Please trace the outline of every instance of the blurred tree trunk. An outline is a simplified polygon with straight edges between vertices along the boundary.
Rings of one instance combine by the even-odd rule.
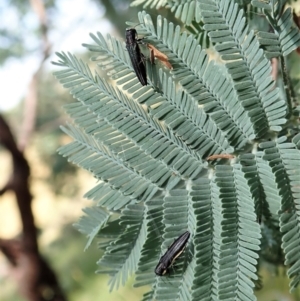
[[[29,141],[35,126],[36,114],[36,109],[38,101],[38,78],[41,72],[45,60],[49,57],[51,46],[48,39],[48,30],[46,10],[43,1],[39,0],[30,0],[31,9],[36,13],[39,23],[41,38],[41,60],[29,84],[24,103],[24,112],[19,143],[18,147],[8,125],[0,114],[0,142],[10,153],[12,157],[13,171],[8,183],[0,190],[0,196],[8,191],[12,191],[15,195],[18,207],[22,224],[22,232],[19,239],[15,239],[5,240],[0,238],[0,249],[11,264],[11,272],[17,283],[21,295],[29,301],[66,301],[58,282],[55,274],[49,265],[42,257],[39,252],[37,240],[37,233],[31,206],[32,198],[29,187],[30,168],[23,154],[23,152]]]
[[[34,223],[34,219],[31,206],[32,198],[29,187],[30,168],[22,152],[18,149],[9,127],[0,114],[0,142],[10,153],[12,157],[13,167],[13,172],[8,182],[0,191],[0,196],[9,191],[14,192],[19,210],[22,224],[22,233],[19,239],[4,240],[0,238],[0,249],[9,261],[11,265],[12,274],[19,286],[20,293],[29,301],[64,301],[66,300],[59,285],[55,274],[47,263],[39,253],[37,241],[37,232]]]

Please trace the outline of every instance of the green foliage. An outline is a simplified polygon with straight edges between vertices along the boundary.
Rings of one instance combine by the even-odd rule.
[[[133,70],[123,43],[108,35],[106,39],[99,33],[91,34],[94,44],[83,44],[95,55],[91,58],[110,77],[106,82],[97,72],[71,54],[58,53],[59,61],[54,63],[64,69],[55,73],[56,77],[78,102],[67,105],[66,110],[75,124],[62,129],[74,140],[58,151],[70,161],[89,171],[101,182],[85,195],[95,201],[100,209],[87,211],[87,216],[80,220],[79,229],[90,237],[88,245],[98,232],[104,254],[99,262],[100,272],[110,274],[110,289],[125,283],[131,274],[136,273],[136,286],[151,285],[150,291],[144,295],[143,300],[256,300],[254,289],[260,280],[257,272],[259,258],[281,265],[283,250],[293,290],[300,281],[299,255],[300,233],[299,204],[300,168],[300,138],[298,120],[291,114],[294,109],[288,89],[281,90],[271,77],[270,46],[269,36],[250,30],[243,10],[233,1],[201,0],[175,4],[167,3],[186,25],[201,22],[201,30],[205,31],[221,60],[212,60],[193,35],[182,32],[180,27],[158,16],[155,24],[145,12],[139,13],[138,34],[169,57],[173,71],[162,70],[159,62],[154,66],[147,62],[148,86],[141,86]],[[269,3],[253,1],[263,11],[271,7],[271,13],[266,13],[267,19],[281,30],[277,38],[279,60],[297,47],[300,36],[291,23],[283,20],[290,13],[274,7],[274,1]],[[191,234],[186,250],[177,260],[167,279],[155,276],[154,269],[160,257],[174,240],[187,229]],[[207,156],[235,154],[235,158],[229,161],[217,159],[208,164]],[[282,62],[285,84],[289,81],[284,60]],[[150,2],[157,7],[167,5],[166,1]],[[287,40],[291,42],[288,47],[284,46]],[[290,127],[296,135],[290,135]],[[134,1],[138,4],[146,1]]]
[[[259,33],[260,40],[260,44],[263,45],[266,50],[265,52],[267,57],[276,57],[281,55],[286,56],[292,52],[295,49],[300,46],[300,40],[299,29],[293,21],[292,8],[283,9],[286,2],[287,1],[281,0],[265,2],[252,0],[252,4],[259,8],[261,8],[266,16],[269,23],[274,31],[274,33],[264,32]]]
[[[102,227],[105,225],[109,218],[109,214],[107,214],[104,210],[99,207],[93,207],[89,208],[84,208],[83,211],[86,215],[81,217],[81,218],[78,223],[74,225],[81,233],[86,234],[89,239],[86,245],[85,250],[89,247],[96,236]]]

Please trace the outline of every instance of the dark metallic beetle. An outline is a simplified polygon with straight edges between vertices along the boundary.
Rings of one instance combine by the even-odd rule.
[[[168,271],[168,270],[172,265],[178,256],[179,257],[184,250],[190,236],[190,234],[187,230],[186,232],[179,236],[172,244],[168,249],[165,254],[161,257],[158,264],[155,269],[155,274],[159,276],[161,276],[165,275]]]
[[[143,54],[141,52],[138,43],[141,39],[137,39],[137,31],[133,28],[129,28],[131,29],[126,29],[125,36],[126,41],[126,45],[133,68],[140,82],[143,86],[147,85],[147,78],[146,71],[145,58]]]

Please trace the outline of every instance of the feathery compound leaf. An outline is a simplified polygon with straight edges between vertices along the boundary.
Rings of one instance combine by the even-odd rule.
[[[274,173],[273,173],[272,169],[266,161],[262,159],[263,154],[262,152],[258,152],[255,157],[256,162],[259,176],[266,198],[272,217],[273,218],[277,220],[278,218],[278,211],[280,207],[281,199],[277,186]]]
[[[263,186],[260,180],[259,170],[261,170],[262,166],[259,166],[260,159],[255,157],[253,154],[243,154],[239,159],[242,165],[242,169],[245,173],[245,177],[248,179],[248,183],[255,203],[255,209],[259,222],[263,221],[265,222],[271,219],[271,214],[268,202],[267,201],[266,194]],[[276,210],[273,211],[276,212]]]
[[[280,46],[279,37],[277,33],[274,33],[264,32],[261,31],[257,33],[257,36],[260,44],[265,51],[264,50],[265,56],[269,59],[270,59],[274,57],[277,57],[281,55],[281,50]]]
[[[279,99],[279,91],[271,77],[270,57],[288,55],[298,44],[298,33],[291,21],[291,10],[284,10],[284,1],[253,1],[267,16],[274,29],[274,33],[261,32],[256,36],[248,27],[242,4],[248,5],[250,1],[207,0],[195,1],[157,0],[153,1],[135,0],[133,5],[170,8],[185,24],[196,30],[191,36],[159,15],[155,23],[146,12],[139,13],[138,33],[165,61],[169,61],[174,69],[170,70],[156,60],[157,65],[146,61],[148,85],[142,86],[136,76],[124,44],[111,36],[91,35],[95,45],[83,45],[94,53],[93,61],[108,74],[108,82],[72,54],[58,53],[59,60],[56,64],[64,69],[54,73],[62,85],[67,88],[77,101],[64,107],[75,124],[63,129],[74,141],[60,148],[60,153],[70,161],[90,171],[100,181],[84,196],[95,201],[98,207],[83,210],[87,213],[77,224],[77,228],[89,237],[86,249],[95,237],[99,238],[99,248],[105,252],[99,263],[99,272],[110,274],[110,290],[125,283],[131,274],[136,273],[135,286],[149,285],[150,291],[143,295],[143,300],[199,301],[235,300],[256,301],[254,291],[257,274],[259,253],[263,259],[276,264],[283,263],[283,248],[292,290],[300,283],[300,221],[299,217],[300,199],[300,134],[291,138],[298,130],[295,117],[286,124],[286,118],[293,111],[290,102]],[[162,278],[156,267],[162,255],[173,253],[167,248],[187,230],[191,236],[174,256],[172,264],[168,263],[168,273]],[[198,26],[208,37],[223,60],[213,61],[195,38]],[[229,165],[223,165],[223,161],[206,161],[207,156],[234,156]],[[283,73],[285,90],[288,86],[287,73]],[[147,56],[147,46],[140,45],[142,51]],[[279,131],[284,123],[285,127],[280,134],[274,133]],[[276,135],[283,136],[274,141]]]
[[[133,91],[131,83],[126,84],[122,87],[130,93],[136,92],[132,95],[138,102],[143,103],[150,107],[150,113],[154,118],[164,122],[170,129],[170,138],[177,144],[179,143],[176,137],[180,137],[193,151],[191,153],[197,152],[195,156],[205,158],[210,154],[223,152],[228,153],[233,151],[224,135],[201,109],[195,101],[181,91],[176,91],[176,83],[165,75],[166,74],[159,72],[160,89],[158,94],[157,89],[153,89],[151,86],[137,87]],[[120,56],[120,51],[119,47],[111,47],[111,53],[107,54],[107,59],[111,56]],[[101,42],[102,39],[93,38],[98,45],[98,52],[101,53],[107,44]],[[96,47],[92,45],[85,45],[90,49],[96,52]],[[102,67],[103,61],[103,55],[99,63]],[[114,41],[111,37],[109,41]],[[116,42],[111,45],[119,44]],[[120,76],[124,76],[121,72]],[[153,38],[150,42],[153,43]],[[174,132],[177,136],[173,135]]]
[[[260,8],[262,8],[270,24],[274,28],[275,33],[270,33],[260,32],[259,34],[260,42],[266,49],[268,53],[268,57],[276,57],[281,55],[286,56],[298,47],[300,46],[300,30],[293,21],[292,9],[290,7],[284,10],[284,6],[287,1],[280,0],[275,1],[252,1],[252,4]]]
[[[160,80],[166,94],[167,102],[159,98],[157,104],[151,98],[151,104],[156,106],[154,109],[150,108],[150,113],[153,117],[165,122],[165,124],[181,138],[187,145],[194,150],[203,158],[213,154],[228,153],[233,152],[233,150],[225,136],[217,127],[215,123],[201,110],[197,104],[192,102],[190,97],[180,89],[176,92],[175,83],[171,81],[171,79],[166,77],[166,75],[161,73]]]
[[[253,292],[254,284],[252,280],[257,280],[256,267],[261,236],[259,224],[256,221],[255,208],[251,193],[247,181],[240,165],[236,163],[233,167],[227,166],[217,166],[215,180],[220,190],[220,198],[222,202],[223,214],[223,218],[222,225],[224,230],[222,234],[222,244],[220,248],[219,272],[218,275],[219,300],[257,300]]]
[[[68,135],[74,139],[75,141],[59,149],[59,153],[68,157],[68,160],[92,172],[95,176],[97,178],[107,182],[125,195],[129,195],[135,198],[141,198],[141,200],[150,199],[159,189],[157,185],[153,184],[142,176],[138,174],[132,169],[125,166],[121,160],[120,160],[101,145],[92,137],[87,135],[75,127],[69,126],[69,129],[63,127],[63,129]]]
[[[156,180],[160,181],[159,185],[163,185],[168,179],[169,183],[168,189],[173,187],[181,179],[177,176],[178,172],[182,177],[194,177],[198,175],[203,164],[198,154],[191,150],[169,131],[164,129],[161,125],[154,120],[149,118],[141,106],[129,98],[122,92],[113,88],[98,77],[94,78],[90,76],[90,72],[78,67],[81,65],[75,57],[70,55],[59,54],[61,60],[61,64],[67,67],[68,73],[55,73],[61,83],[72,82],[73,75],[80,75],[86,79],[86,83],[77,85],[72,84],[73,87],[70,92],[79,100],[84,104],[88,106],[89,111],[87,114],[92,111],[97,116],[105,121],[102,125],[111,140],[113,133],[118,141],[114,141],[107,147],[114,153],[119,153],[120,159],[127,161],[135,169],[138,163],[139,168],[143,168],[142,175],[145,171],[148,166],[149,177],[153,177],[153,173],[156,171]],[[114,133],[108,130],[106,122],[115,130]],[[121,141],[126,138],[134,143],[134,145]],[[146,165],[140,165],[142,157],[145,157]],[[102,132],[97,137],[102,143]],[[158,160],[149,160],[149,155],[153,158]],[[120,148],[116,150],[112,149],[113,146]],[[162,166],[161,161],[166,165]],[[121,133],[124,137],[122,140]]]
[[[208,57],[205,51],[202,51],[196,40],[192,36],[188,36],[185,32],[181,35],[179,25],[174,29],[174,24],[158,16],[157,21],[157,30],[155,30],[150,16],[144,13],[140,13],[139,18],[140,22],[146,25],[147,41],[154,44],[161,51],[166,52],[174,69],[172,73],[189,97],[190,105],[198,106],[198,110],[203,109],[210,118],[216,123],[218,128],[224,132],[233,147],[243,147],[247,142],[255,137],[250,119],[236,97],[232,83],[226,79],[226,70],[222,69],[213,62],[208,64]],[[161,89],[164,90],[164,84]],[[234,112],[231,108],[235,108]]]
[[[262,49],[259,49],[259,43],[253,31],[249,31],[244,14],[243,10],[239,10],[238,5],[233,1],[222,0],[218,1],[210,0],[204,1],[210,5],[200,3],[201,13],[204,24],[204,29],[208,30],[212,41],[217,44],[214,48],[220,53],[223,60],[231,62],[225,63],[234,82],[234,87],[237,92],[239,101],[247,112],[254,124],[255,131],[257,137],[263,135],[268,128],[277,132],[286,121],[285,117],[287,109],[287,103],[283,100],[278,100],[278,88],[276,88],[271,76],[271,66]],[[225,25],[222,29],[215,31],[214,26],[215,23]],[[210,18],[212,14],[216,14],[212,22]]]
[[[300,240],[300,229],[299,208],[300,198],[299,194],[300,180],[300,150],[296,148],[296,144],[286,142],[287,138],[283,136],[275,142],[271,142],[261,143],[261,147],[264,149],[264,153],[263,157],[272,169],[281,200],[281,205],[279,213],[280,221],[280,229],[283,234],[282,241],[283,241],[282,245],[285,255],[285,264],[290,266],[290,267],[287,273],[292,280],[290,284],[291,290],[295,289],[300,281],[300,256],[299,252]]]
[[[190,25],[197,15],[198,15],[199,11],[197,1],[193,0],[168,0],[168,2],[172,12],[175,12],[175,17],[180,19],[181,21],[187,25]]]
[[[118,190],[117,190],[110,186],[106,183],[100,183],[93,188],[84,195],[87,199],[90,199],[96,201],[98,206],[102,206],[106,208],[108,210],[118,210],[122,208],[129,203],[133,203],[138,202],[130,196],[125,196]]]
[[[146,238],[138,266],[138,270],[137,270],[136,275],[135,288],[143,285],[149,285],[155,283],[155,275],[154,270],[159,258],[161,250],[163,227],[163,212],[162,208],[163,204],[163,199],[154,199],[147,202],[147,210],[146,214],[147,224],[147,238]]]
[[[198,44],[203,48],[201,49],[209,48],[211,45],[211,43],[207,33],[208,32],[203,29],[203,25],[202,22],[201,22],[191,21],[193,22],[189,25],[184,27],[193,35],[193,37],[197,40]]]
[[[133,205],[127,205],[122,211],[120,219],[120,224],[126,228],[123,233],[107,247],[103,256],[98,263],[100,267],[99,273],[108,273],[111,277],[109,282],[111,291],[114,287],[118,288],[120,284],[124,285],[127,280],[129,275],[136,271],[138,263],[146,236],[146,218],[145,212],[146,208],[140,204]]]
[[[198,55],[194,56],[194,50],[197,45],[197,41],[195,39],[191,52],[183,53],[184,57],[176,59],[176,56],[181,55],[183,51],[177,46],[185,44],[184,36],[178,42],[178,38],[180,27],[177,28],[175,33],[171,23],[169,24],[170,29],[163,31],[167,33],[169,30],[169,35],[163,36],[164,46],[159,40],[161,37],[161,28],[158,28],[158,32],[156,36],[151,19],[147,14],[140,14],[140,21],[148,26],[140,33],[148,35],[147,41],[151,42],[158,50],[166,53],[172,65],[180,64],[180,72],[177,77],[181,78],[185,77],[185,81],[184,88],[188,88],[187,92],[192,93],[192,99],[188,99],[189,103],[196,108],[202,98],[207,105],[203,108],[212,112],[211,118],[218,122],[218,126],[221,130],[225,131],[223,135],[216,135],[224,140],[224,134],[228,135],[234,144],[241,147],[249,140],[254,138],[254,134],[252,133],[250,119],[247,119],[242,110],[238,110],[235,114],[230,113],[228,105],[225,105],[227,112],[223,110],[224,104],[217,101],[215,104],[217,112],[213,112],[212,106],[210,102],[210,96],[211,92],[208,93],[206,86],[203,87],[203,82],[197,78],[204,72],[205,68],[195,76],[194,72],[188,71],[194,69],[196,65],[191,65],[192,61],[195,63],[198,56],[200,48],[196,48]],[[99,52],[100,56],[99,64],[106,69],[105,63],[107,59],[113,57],[116,62],[116,70],[112,78],[114,79],[125,75],[122,70],[120,74],[118,72],[121,59],[116,58],[126,55],[121,53],[122,49],[118,42],[109,37],[109,43],[103,42],[103,38],[98,32],[98,37],[92,36],[98,46],[86,45],[90,50]],[[142,87],[138,84],[137,86],[132,84],[125,76],[121,84],[128,83],[123,86],[131,94],[134,90],[133,98],[138,97],[137,101],[142,102],[148,105],[158,104],[165,100],[169,102],[166,98],[168,85],[161,85],[162,95],[157,94],[150,86],[146,86]],[[219,91],[218,87],[213,87],[216,89],[217,97],[223,101],[230,100],[230,107],[239,107],[240,105],[237,99],[232,96],[233,90],[232,84],[228,86],[228,82],[224,78],[221,83],[223,90]],[[177,114],[167,114],[166,117],[171,117],[175,124],[181,123],[183,128],[185,125],[185,119],[177,117],[183,112],[179,110]],[[237,119],[238,127],[224,119],[226,116],[230,118]],[[185,69],[193,78],[187,79]],[[163,21],[158,16],[158,27]],[[184,68],[185,60],[188,62],[188,69]],[[169,47],[174,53],[165,52]],[[168,24],[166,20],[164,20],[165,28]],[[106,59],[102,54],[107,52]],[[202,90],[199,97],[199,87]],[[179,137],[185,137],[182,132]],[[242,132],[240,132],[239,127],[242,127]],[[224,143],[221,139],[220,143],[221,145]],[[190,50],[189,44],[186,48]],[[189,131],[189,135],[194,131]],[[204,60],[200,58],[199,62]],[[219,82],[215,81],[214,85]],[[193,124],[195,120],[191,120]],[[174,43],[169,42],[174,40]],[[110,47],[108,52],[107,47]],[[128,70],[125,74],[127,76]],[[244,130],[246,133],[242,134]],[[220,70],[216,70],[218,73]]]
[[[155,160],[141,149],[124,135],[122,135],[123,129],[122,127],[121,132],[113,128],[110,124],[112,122],[106,122],[107,115],[104,120],[103,118],[97,116],[95,112],[92,111],[92,107],[89,111],[82,104],[73,104],[65,107],[68,113],[73,117],[76,124],[85,130],[86,134],[92,135],[99,143],[103,144],[113,153],[117,156],[129,166],[134,169],[142,175],[147,178],[154,180],[153,171],[157,172],[155,179],[160,186],[164,186],[166,182],[169,188],[176,184],[181,179],[164,164],[159,161]],[[140,129],[137,125],[134,129],[130,129],[130,125],[118,120],[118,124],[121,128],[120,123],[126,127],[125,131],[130,131],[129,136],[141,137]],[[81,107],[80,114],[77,112]],[[133,124],[131,123],[131,128],[133,127]],[[145,162],[144,165],[140,163]]]
[[[164,238],[161,250],[163,254],[174,239],[175,239],[186,230],[192,231],[191,227],[194,223],[188,219],[190,218],[189,199],[186,190],[182,189],[170,191],[170,196],[165,197],[164,202],[163,223],[165,227],[163,238]],[[186,300],[184,299],[180,299],[179,295],[186,284],[189,280],[189,275],[188,268],[191,264],[190,247],[191,249],[191,238],[183,254],[176,261],[174,268],[176,272],[170,270],[171,275],[168,277],[168,281],[166,281],[161,277],[156,277],[156,281],[154,285],[154,299],[158,301],[166,300],[166,298],[170,300]]]
[[[108,220],[110,216],[109,214],[102,209],[98,207],[92,207],[90,208],[85,208],[84,207],[83,212],[87,214],[83,216],[79,219],[78,223],[74,224],[74,225],[81,233],[86,234],[88,238],[88,242],[87,242],[84,250],[88,250],[87,249],[91,244],[94,239],[99,232],[101,228],[105,225]]]
[[[219,255],[213,250],[219,250],[221,243],[221,230],[222,210],[220,200],[217,196],[217,193],[212,193],[217,189],[216,185],[213,189],[214,182],[213,184],[207,179],[204,178],[192,183],[190,194],[191,201],[193,206],[196,220],[196,228],[194,240],[194,256],[196,264],[194,272],[192,288],[192,298],[189,300],[212,300],[217,297],[216,291],[218,285],[216,278],[219,271],[218,267]]]
[[[239,158],[242,165],[242,169],[248,182],[255,204],[256,213],[258,221],[261,225],[262,230],[261,249],[260,254],[262,258],[268,262],[275,264],[283,264],[283,257],[281,247],[281,236],[279,228],[277,212],[279,207],[279,196],[275,194],[276,192],[276,185],[269,179],[273,179],[273,175],[267,163],[261,159],[263,153],[257,153],[255,157],[253,154],[244,154]],[[255,281],[256,288],[258,283]]]

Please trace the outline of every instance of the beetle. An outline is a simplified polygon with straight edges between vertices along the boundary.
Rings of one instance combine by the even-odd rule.
[[[141,39],[137,39],[137,31],[133,28],[128,28],[130,29],[126,29],[125,34],[126,45],[133,68],[140,82],[143,86],[147,85],[147,77],[146,72],[145,57],[141,51],[139,46],[138,43]]]
[[[190,232],[186,231],[175,240],[165,253],[160,259],[155,269],[155,274],[158,276],[164,276],[168,271],[168,270],[172,265],[176,259],[177,258],[181,255],[185,248],[187,243],[190,236]]]

